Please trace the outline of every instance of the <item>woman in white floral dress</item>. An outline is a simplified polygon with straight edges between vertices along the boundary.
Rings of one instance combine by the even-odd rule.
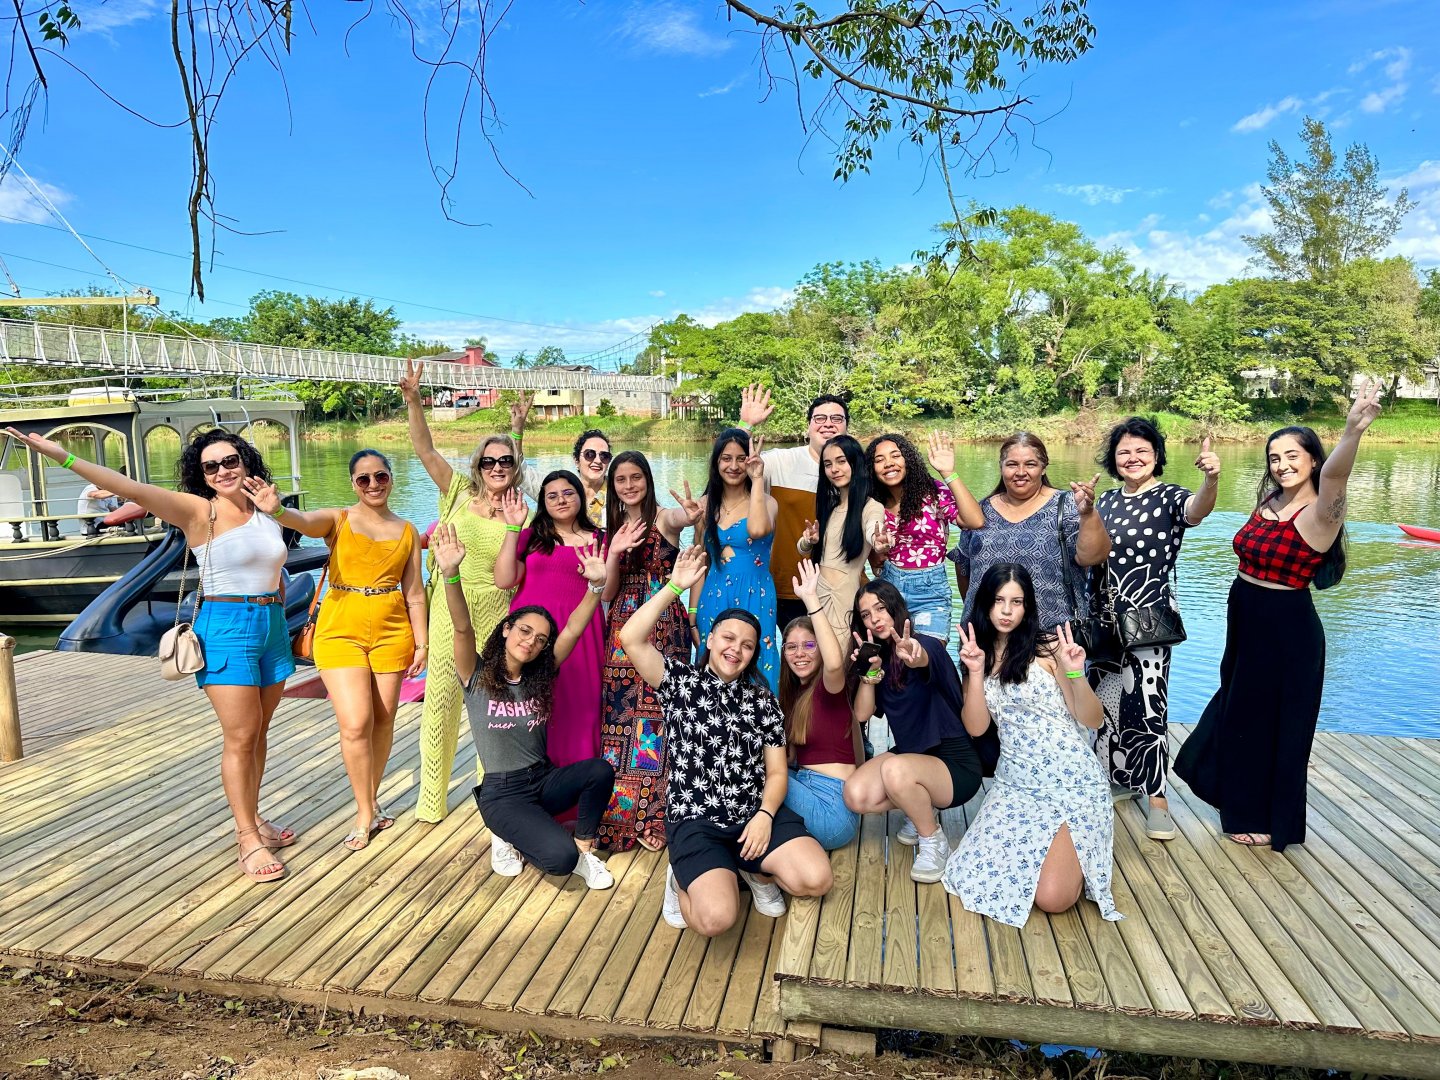
[[[1113,816],[1107,779],[1082,728],[1097,729],[1103,718],[1100,703],[1084,678],[1085,654],[1064,622],[1053,636],[1039,632],[1033,581],[1023,565],[1011,563],[992,566],[979,583],[971,621],[961,628],[960,659],[967,673],[962,718],[972,736],[982,734],[993,721],[998,728],[1001,750],[993,784],[980,810],[947,864],[943,884],[970,910],[1015,927],[1024,926],[1034,906],[1052,914],[1070,909],[1084,893],[1097,903],[1104,919],[1119,920],[1111,895]]]

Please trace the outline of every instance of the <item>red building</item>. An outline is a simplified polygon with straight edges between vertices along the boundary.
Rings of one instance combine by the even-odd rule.
[[[463,378],[456,378],[456,389],[437,391],[434,404],[442,404],[451,406],[487,408],[493,406],[498,398],[498,391],[476,387],[465,388]],[[483,346],[466,346],[461,350],[438,354],[422,358],[426,365],[443,363],[475,367],[494,368],[500,366],[489,358]],[[474,401],[464,400],[472,397]]]

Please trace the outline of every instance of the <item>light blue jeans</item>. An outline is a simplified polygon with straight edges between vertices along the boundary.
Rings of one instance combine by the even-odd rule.
[[[910,614],[912,632],[926,634],[947,642],[951,625],[953,596],[946,560],[930,568],[912,569],[899,568],[887,561],[879,571],[878,577],[891,583],[901,593]]]
[[[843,795],[844,781],[819,773],[812,769],[793,769],[789,770],[789,782],[784,804],[803,818],[808,832],[828,851],[844,846],[855,836],[859,826],[860,816],[846,807]]]

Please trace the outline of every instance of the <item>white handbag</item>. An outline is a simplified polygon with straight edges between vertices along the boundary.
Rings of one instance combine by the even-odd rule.
[[[176,681],[199,672],[206,666],[202,642],[193,627],[201,601],[205,572],[208,567],[216,510],[212,501],[208,527],[204,561],[201,568],[189,621],[181,622],[180,617],[190,553],[188,542],[182,561],[181,577],[177,593],[175,624],[161,637],[158,653],[161,664],[161,677],[168,681]]]

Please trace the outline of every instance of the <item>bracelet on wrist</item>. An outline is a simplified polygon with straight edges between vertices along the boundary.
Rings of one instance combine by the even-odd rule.
[[[447,577],[444,579],[447,584],[460,584],[463,575],[457,574],[452,577]]]
[[[676,597],[683,600],[684,596],[684,590],[679,587],[672,581],[667,581],[664,586],[673,591]]]
[[[757,813],[763,813],[773,821],[776,819],[773,813],[762,806],[758,808]]]
[[[62,467],[68,470],[72,467],[76,460],[76,456],[72,453],[69,453],[63,462]]]
[[[605,582],[595,583],[587,583],[587,587],[590,592],[597,595],[601,595],[605,590],[606,586]]]
[[[1083,670],[1078,672],[1066,671],[1066,677],[1070,679],[1078,679],[1083,678],[1085,674]]]
[[[811,610],[807,608],[807,614],[813,617],[822,615],[824,610]]]
[[[960,479],[958,472],[953,472],[945,477],[943,481],[947,486],[954,483]]]
[[[271,516],[277,519],[283,517],[289,508],[282,503],[275,510],[271,511]]]
[[[505,528],[509,532],[520,533],[522,530],[522,526],[506,523]]]

